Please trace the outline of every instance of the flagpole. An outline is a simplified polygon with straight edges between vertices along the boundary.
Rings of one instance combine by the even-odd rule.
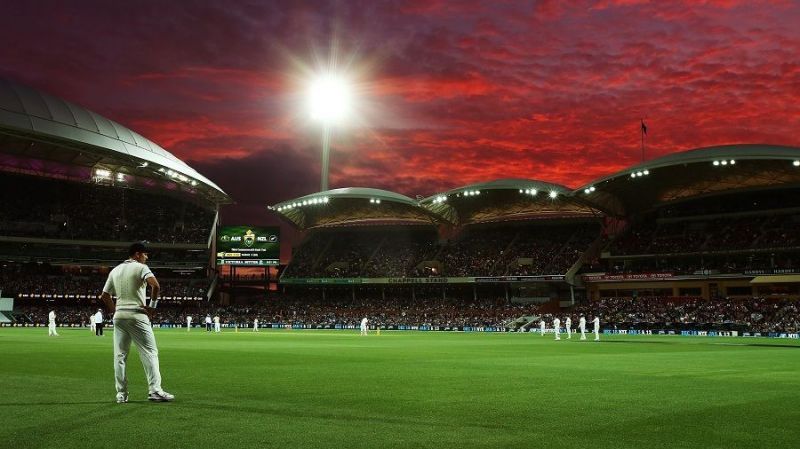
[[[642,163],[646,162],[645,161],[645,143],[644,141],[645,135],[647,131],[646,124],[644,124],[643,117],[640,121],[641,145]]]

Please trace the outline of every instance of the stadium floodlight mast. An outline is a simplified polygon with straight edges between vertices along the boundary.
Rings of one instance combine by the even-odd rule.
[[[350,111],[351,103],[351,90],[349,84],[343,77],[332,74],[322,74],[312,82],[309,91],[309,103],[311,118],[323,124],[321,183],[320,191],[328,190],[329,155],[332,127],[345,119]]]

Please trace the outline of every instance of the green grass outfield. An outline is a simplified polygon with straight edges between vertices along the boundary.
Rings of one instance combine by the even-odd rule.
[[[47,329],[2,329],[0,336],[0,445],[11,448],[164,447],[221,448],[244,447],[348,447],[442,447],[743,448],[800,448],[800,342],[761,338],[698,338],[674,336],[613,336],[598,343],[522,334],[419,332],[389,332],[360,338],[357,331],[265,330],[259,333],[229,331],[214,335],[200,330],[156,330],[165,389],[178,397],[174,403],[147,403],[145,378],[136,352],[129,357],[130,404],[114,404],[112,335],[97,339],[88,330],[60,329],[61,337],[47,338]]]

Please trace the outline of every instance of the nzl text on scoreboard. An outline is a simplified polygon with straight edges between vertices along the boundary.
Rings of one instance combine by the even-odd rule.
[[[234,226],[220,227],[217,238],[217,265],[256,266],[264,266],[279,265],[280,257],[280,239],[278,227]]]

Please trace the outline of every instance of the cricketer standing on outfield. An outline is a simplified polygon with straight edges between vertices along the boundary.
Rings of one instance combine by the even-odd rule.
[[[101,298],[113,315],[114,331],[114,365],[117,403],[128,402],[126,363],[132,340],[136,344],[147,379],[149,391],[148,397],[150,401],[164,402],[173,400],[174,396],[164,391],[161,386],[158,352],[149,316],[154,312],[160,290],[160,285],[152,272],[145,263],[148,259],[148,250],[144,242],[136,242],[129,247],[129,259],[112,269],[105,284]],[[151,287],[150,307],[147,306],[145,294],[147,285]],[[117,297],[116,305],[112,299],[112,294]]]
[[[540,332],[542,336],[544,336],[546,328],[546,325],[544,319],[541,319],[540,322]]]
[[[585,336],[586,328],[586,321],[585,317],[581,314],[579,321],[579,326],[581,334],[581,336],[580,340],[586,340],[586,334]]]
[[[192,317],[191,315],[187,315],[186,318],[187,328],[187,332],[191,330]]]
[[[104,324],[104,319],[101,308],[98,310],[94,316],[95,330],[95,336],[103,336]]]
[[[558,318],[554,318],[553,324],[555,336],[555,340],[560,340],[560,319]]]
[[[56,325],[55,318],[56,320],[56,315],[54,310],[51,310],[48,315],[48,336],[58,336],[58,334],[56,330]]]
[[[253,331],[255,332],[259,332],[259,323],[258,318],[254,318],[253,325]]]
[[[219,332],[221,331],[220,318],[218,315],[215,315],[213,319],[214,323],[214,332],[218,333]]]
[[[567,339],[571,339],[571,335],[572,331],[571,332],[571,327],[572,321],[571,323],[571,319],[568,315],[565,320],[565,324],[566,332],[568,336]]]
[[[368,324],[368,320],[365,316],[361,321],[360,328],[360,335],[364,336],[367,335],[368,331],[367,322]]]
[[[599,341],[601,339],[599,338],[600,322],[599,317],[595,316],[593,320],[595,339],[595,341]]]

